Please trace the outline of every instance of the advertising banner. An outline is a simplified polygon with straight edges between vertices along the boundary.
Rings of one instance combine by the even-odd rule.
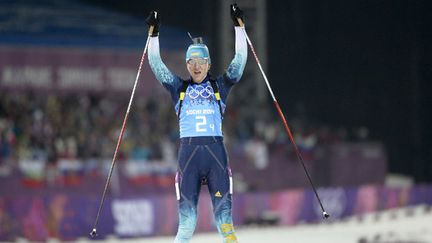
[[[136,78],[142,54],[142,50],[128,50],[76,48],[30,47],[0,47],[0,90],[10,90],[14,91],[27,90],[67,92],[125,92],[130,93]],[[150,94],[156,90],[160,91],[162,88],[151,71],[145,56],[140,76],[141,83],[146,83],[137,88],[137,92],[145,95]],[[185,64],[177,65],[184,54],[177,51],[168,51],[164,57],[164,61],[173,73],[180,75],[185,74],[186,70]]]
[[[14,241],[20,238],[25,238],[31,241],[45,241],[53,238],[68,241],[88,236],[97,213],[100,198],[63,194],[59,193],[55,195],[26,197],[0,198],[0,241]],[[98,239],[113,235],[120,238],[153,236],[154,235],[174,235],[177,228],[177,202],[174,195],[164,195],[137,197],[107,197],[97,228],[98,234]],[[312,190],[296,189],[274,192],[262,192],[235,194],[233,205],[234,220],[237,225],[242,225],[259,222],[267,219],[270,212],[277,220],[276,224],[285,225],[292,225],[302,222],[317,222],[322,220],[322,213]],[[432,186],[417,186],[409,188],[386,188],[381,186],[367,185],[355,188],[334,188],[320,189],[319,193],[323,204],[331,215],[333,220],[365,213],[423,203],[432,205]],[[207,190],[203,188],[198,210],[199,216],[196,231],[216,231],[213,219],[211,202]]]

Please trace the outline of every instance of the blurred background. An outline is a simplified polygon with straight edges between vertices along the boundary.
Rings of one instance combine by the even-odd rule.
[[[210,50],[213,75],[222,74],[234,55],[234,33],[229,13],[230,1],[191,1],[45,0],[0,0],[0,241],[75,240],[86,236],[93,224],[147,36],[146,18],[151,10],[158,10],[161,16],[160,41],[162,58],[172,72],[187,78],[184,56],[190,40],[186,32],[203,37]],[[392,209],[422,207],[393,214],[393,219],[429,215],[432,202],[432,99],[430,94],[432,73],[430,2],[426,1],[380,0],[322,2],[310,0],[269,1],[261,0],[237,0],[245,15],[246,29],[272,86],[326,209],[332,216],[331,222],[342,222],[350,218],[358,224],[364,224],[363,215]],[[245,73],[230,95],[223,128],[234,176],[234,219],[240,229],[250,226],[290,226],[322,222],[320,209],[275,109],[253,55],[250,51]],[[178,144],[178,124],[169,95],[158,83],[145,60],[108,195],[98,228],[100,241],[108,236],[126,238],[174,235],[177,227],[177,207],[174,195],[174,177]],[[420,231],[430,238],[417,239],[419,234],[411,229],[398,238],[385,227],[371,234],[365,226],[365,232],[354,234],[355,242],[381,242],[389,238],[398,240],[412,234],[409,242],[432,242],[431,230]],[[217,231],[212,222],[212,211],[207,190],[203,187],[197,232]],[[375,223],[383,217],[373,216]]]

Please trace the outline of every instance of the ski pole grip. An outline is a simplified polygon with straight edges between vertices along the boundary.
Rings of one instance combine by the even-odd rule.
[[[149,37],[150,36],[153,34],[154,26],[152,25],[150,25],[148,33]]]
[[[241,18],[237,18],[238,24],[239,22],[240,27],[244,27],[244,23]]]

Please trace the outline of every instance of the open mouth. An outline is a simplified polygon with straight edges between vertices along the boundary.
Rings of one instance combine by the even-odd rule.
[[[201,74],[201,72],[199,71],[194,71],[194,74],[197,75]]]

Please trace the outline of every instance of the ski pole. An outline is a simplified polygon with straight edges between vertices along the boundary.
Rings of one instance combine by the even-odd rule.
[[[96,218],[91,232],[90,231],[90,236],[93,237],[97,236],[97,227],[99,220],[100,214],[103,207],[106,195],[115,164],[118,152],[119,147],[120,147],[125,128],[128,120],[130,110],[133,100],[136,88],[138,82],[142,67],[143,63],[150,39],[150,35],[149,35],[146,42],[145,47],[143,52],[134,84],[129,102],[124,118],[121,130],[118,139],[114,154],[112,160],[111,166],[108,175],[103,192],[99,206]],[[151,33],[153,29],[153,26],[150,26],[149,33]]]
[[[248,43],[254,56],[254,57],[263,77],[274,104],[283,123],[286,131],[291,142],[293,146],[298,159],[300,162],[303,168],[311,186],[318,201],[322,211],[323,217],[326,219],[330,217],[330,216],[325,210],[322,203],[317,191],[313,183],[310,175],[304,163],[303,158],[294,139],[290,128],[289,127],[284,115],[272,90],[272,89],[265,73],[262,67],[258,57],[256,53],[252,43],[249,38],[245,29],[243,21],[239,17],[238,20]]]

